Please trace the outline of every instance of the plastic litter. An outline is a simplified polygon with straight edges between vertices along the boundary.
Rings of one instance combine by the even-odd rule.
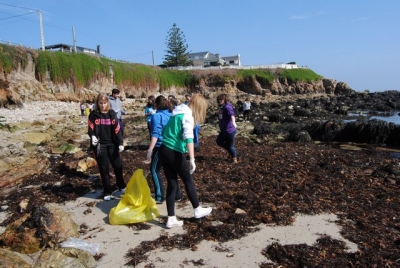
[[[94,257],[98,252],[100,248],[100,245],[98,244],[91,244],[82,239],[73,237],[70,237],[65,241],[61,243],[60,244],[61,247],[66,247],[75,248],[90,252]]]
[[[137,169],[132,176],[130,180],[127,185],[125,192],[117,206],[111,209],[109,214],[109,218],[110,224],[115,225],[135,223],[150,221],[156,218],[160,215],[155,200],[152,198],[151,193],[142,169]]]

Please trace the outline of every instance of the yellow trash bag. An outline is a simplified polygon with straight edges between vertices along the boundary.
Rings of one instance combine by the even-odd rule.
[[[150,189],[148,185],[142,169],[137,169],[132,176],[130,180],[127,185],[125,193],[122,197],[120,201],[117,206],[111,209],[109,215],[109,220],[110,224],[115,225],[127,224],[134,223],[150,221],[156,218],[160,215],[155,200],[151,196]]]

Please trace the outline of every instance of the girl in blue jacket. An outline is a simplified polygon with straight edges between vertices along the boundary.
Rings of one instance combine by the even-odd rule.
[[[160,95],[155,100],[154,106],[156,110],[156,113],[152,115],[150,124],[151,136],[150,144],[147,153],[147,160],[152,162],[151,163],[150,169],[154,184],[155,192],[155,197],[156,203],[161,204],[165,199],[165,191],[163,183],[163,179],[161,175],[161,164],[159,158],[158,151],[162,143],[163,138],[162,135],[162,131],[164,127],[167,123],[171,115],[172,107],[171,103],[167,100],[164,96]],[[178,186],[175,198],[175,200],[180,200],[182,197]]]

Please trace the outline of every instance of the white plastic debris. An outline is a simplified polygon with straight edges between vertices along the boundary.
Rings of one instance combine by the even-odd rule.
[[[83,250],[90,252],[93,256],[97,254],[100,248],[100,245],[98,244],[91,244],[82,239],[73,237],[70,237],[65,241],[61,243],[60,244],[61,247],[68,247],[75,248]]]

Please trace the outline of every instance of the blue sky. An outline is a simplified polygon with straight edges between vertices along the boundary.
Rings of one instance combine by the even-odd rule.
[[[242,65],[264,65],[294,61],[301,66],[307,66],[322,76],[345,82],[356,91],[368,90],[373,91],[400,90],[399,74],[400,70],[400,1],[392,0],[242,0],[116,0],[112,1],[100,0],[0,0],[0,40],[39,48],[41,44],[38,9],[42,11],[45,45],[51,45],[60,43],[73,44],[72,29],[74,26],[77,46],[95,49],[100,44],[101,53],[110,58],[151,65],[153,52],[155,64],[161,64],[167,48],[165,44],[168,31],[175,22],[185,35],[189,51],[194,52],[208,51],[225,56],[240,54]]]

